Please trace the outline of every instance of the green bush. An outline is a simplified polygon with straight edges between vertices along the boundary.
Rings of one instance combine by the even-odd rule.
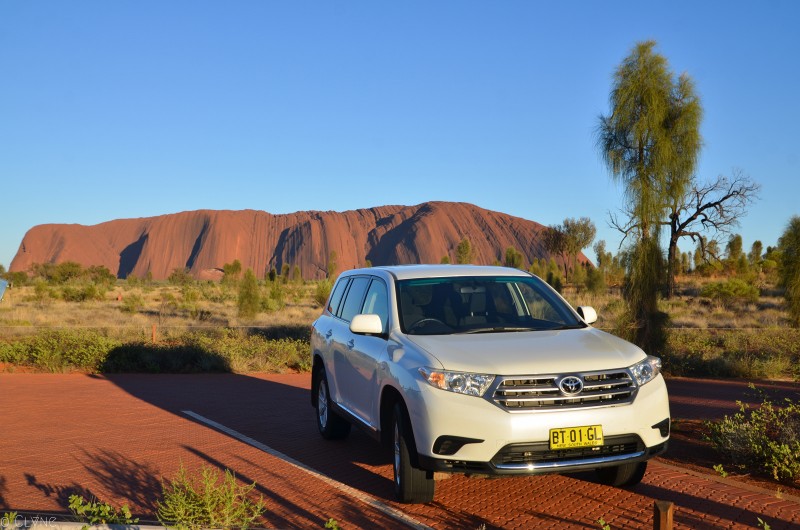
[[[97,371],[101,364],[112,350],[120,345],[119,341],[107,337],[93,330],[81,329],[73,330],[48,330],[13,343],[0,343],[0,359],[16,364],[34,366],[42,370],[55,373],[64,371],[69,368],[76,368],[92,372]]]
[[[316,304],[321,307],[324,307],[330,295],[332,288],[332,282],[326,279],[319,282],[317,284],[314,292],[313,299]]]
[[[700,296],[715,300],[726,306],[730,306],[735,303],[748,302],[754,303],[758,301],[759,295],[759,291],[757,287],[753,286],[738,278],[732,278],[724,282],[714,282],[707,284],[701,289]]]
[[[781,328],[774,328],[754,330],[739,330],[725,329],[715,330],[682,328],[669,330],[666,350],[662,354],[665,372],[674,376],[754,377],[800,377],[799,365],[800,357],[800,330]]]
[[[234,474],[226,469],[222,481],[218,470],[204,465],[198,477],[188,477],[183,464],[174,478],[162,482],[162,499],[157,502],[157,517],[162,524],[170,528],[185,530],[212,528],[233,529],[246,529],[252,526],[266,509],[262,496],[256,501],[251,500],[248,496],[256,486],[255,482],[246,486],[238,485]]]
[[[69,498],[69,508],[77,521],[82,522],[87,524],[82,528],[87,529],[89,525],[106,524],[104,525],[116,524],[129,525],[138,523],[138,518],[133,518],[130,510],[128,506],[124,505],[118,510],[112,507],[111,505],[94,500],[87,502],[81,495],[71,495]]]
[[[144,307],[144,302],[143,298],[139,295],[135,293],[130,293],[123,297],[121,309],[123,312],[132,313],[136,313]]]
[[[760,393],[763,401],[758,408],[748,408],[743,402],[738,402],[740,411],[719,421],[705,423],[711,433],[707,436],[713,447],[732,463],[744,469],[770,475],[777,480],[793,482],[800,479],[800,404],[787,398],[780,404],[773,403],[771,399]],[[751,390],[756,388],[750,384]]]

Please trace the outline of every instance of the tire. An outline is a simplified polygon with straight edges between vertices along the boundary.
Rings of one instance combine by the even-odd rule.
[[[647,462],[639,462],[610,467],[596,469],[597,475],[601,483],[611,486],[624,488],[634,486],[641,482],[645,474],[647,467]]]
[[[416,452],[413,434],[406,410],[401,402],[394,405],[392,426],[393,432],[393,469],[395,494],[398,500],[403,503],[427,503],[433,500],[435,489],[435,481],[432,473],[417,468],[412,465],[411,455]]]
[[[351,425],[345,420],[335,413],[332,407],[332,403],[327,379],[324,368],[321,368],[316,379],[316,414],[318,430],[324,439],[331,440],[342,439],[347,437],[350,431]]]

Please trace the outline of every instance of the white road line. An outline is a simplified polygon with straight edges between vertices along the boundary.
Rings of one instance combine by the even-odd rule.
[[[405,513],[361,491],[333,479],[297,460],[258,441],[192,411],[184,410],[182,413],[210,426],[270,455],[280,459],[293,466],[300,469],[344,493],[413,528],[422,529],[432,529]]]

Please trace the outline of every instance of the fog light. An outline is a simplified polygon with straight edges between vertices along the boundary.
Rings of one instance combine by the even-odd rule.
[[[670,418],[667,418],[652,426],[653,429],[658,429],[662,437],[667,437],[670,433]]]

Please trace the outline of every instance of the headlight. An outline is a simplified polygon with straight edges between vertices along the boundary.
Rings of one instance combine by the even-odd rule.
[[[648,355],[644,360],[630,367],[630,370],[639,386],[646,384],[655,378],[661,372],[661,362],[660,358]]]
[[[482,396],[494,380],[494,375],[459,372],[439,371],[420,367],[419,372],[428,383],[437,388],[457,393],[475,396]]]

